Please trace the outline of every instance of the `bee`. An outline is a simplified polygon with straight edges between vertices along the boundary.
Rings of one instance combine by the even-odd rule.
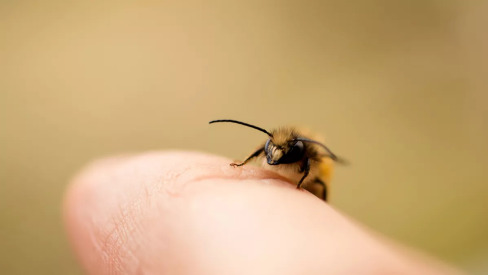
[[[260,127],[239,121],[227,119],[222,120],[211,120],[209,124],[226,122],[233,123],[249,127],[267,134],[269,138],[241,163],[231,163],[230,165],[234,167],[239,167],[244,165],[254,159],[260,159],[262,167],[272,170],[285,177],[297,183],[297,189],[303,188],[313,193],[327,202],[329,184],[333,170],[333,162],[344,162],[326,146],[320,142],[306,136],[296,129],[291,127],[278,128],[270,132]]]

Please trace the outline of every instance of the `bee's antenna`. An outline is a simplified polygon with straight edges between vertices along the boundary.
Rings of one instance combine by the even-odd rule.
[[[313,143],[318,145],[322,147],[327,151],[329,155],[332,160],[346,163],[346,161],[340,158],[331,151],[328,147],[321,143],[317,141],[313,140],[307,138],[300,137],[295,139],[295,140],[305,142]]]
[[[231,120],[226,119],[222,120],[213,120],[209,122],[209,124],[223,122],[229,122],[238,124],[246,126],[260,131],[266,133],[269,137],[273,137],[273,135],[266,130],[264,129],[250,124],[235,120]]]

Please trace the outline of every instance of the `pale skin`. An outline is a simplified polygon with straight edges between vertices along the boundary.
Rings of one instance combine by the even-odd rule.
[[[76,256],[86,274],[324,274],[460,274],[457,270],[420,254],[410,249],[406,249],[365,228],[303,189],[298,190],[292,183],[274,173],[250,165],[234,168],[229,166],[230,160],[220,157],[198,153],[174,151],[149,153],[133,156],[111,158],[95,162],[82,171],[73,181],[65,197],[64,216],[67,233]]]

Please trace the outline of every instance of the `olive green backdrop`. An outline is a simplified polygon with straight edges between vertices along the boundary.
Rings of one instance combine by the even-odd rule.
[[[327,137],[329,147],[352,163],[349,167],[338,167],[331,196],[333,206],[377,231],[476,273],[487,272],[488,268],[488,91],[488,38],[486,34],[488,3],[481,1],[373,1],[168,1],[109,2],[99,1],[0,1],[0,269],[2,274],[81,274],[65,239],[60,213],[63,193],[71,176],[88,161],[104,155],[175,148],[210,152],[241,159],[265,138],[261,133],[237,126],[207,126],[210,119],[233,118],[270,128],[286,124],[307,126]]]

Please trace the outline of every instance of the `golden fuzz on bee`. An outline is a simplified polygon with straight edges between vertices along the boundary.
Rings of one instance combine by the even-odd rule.
[[[214,120],[209,122],[210,124],[215,123],[227,122],[241,125],[252,128],[267,134],[269,138],[264,142],[251,154],[242,163],[231,163],[230,165],[234,167],[242,166],[250,161],[255,159],[260,161],[263,167],[274,171],[297,183],[297,188],[304,188],[326,201],[329,188],[329,184],[333,170],[333,162],[338,161],[342,162],[327,146],[301,131],[291,127],[284,127],[276,129],[270,132],[260,127],[250,124],[235,120],[225,119],[223,120]]]

